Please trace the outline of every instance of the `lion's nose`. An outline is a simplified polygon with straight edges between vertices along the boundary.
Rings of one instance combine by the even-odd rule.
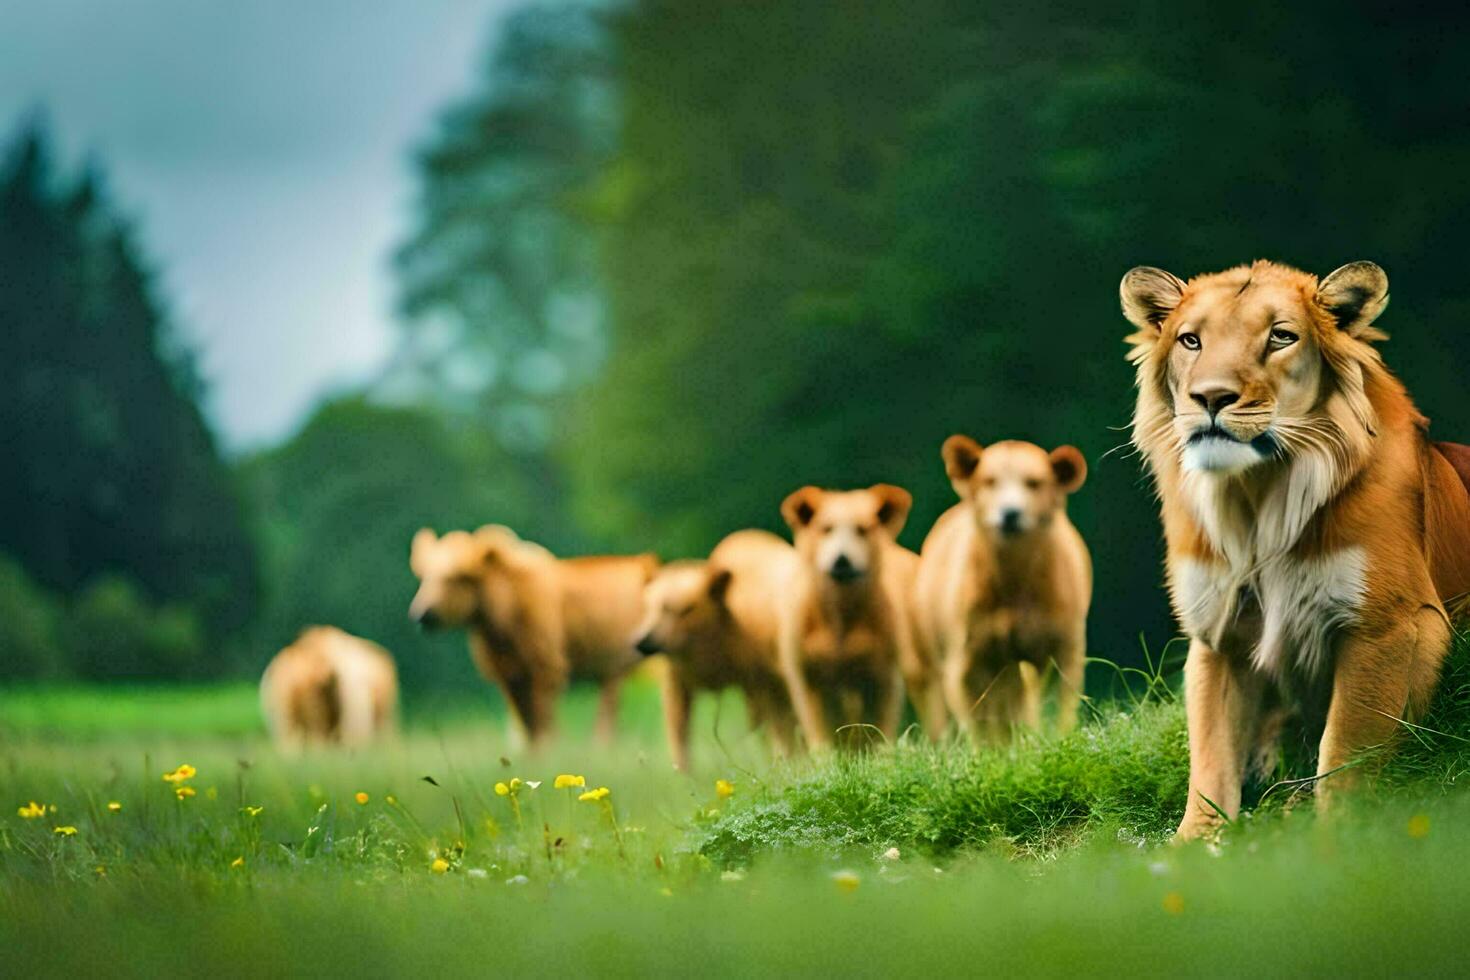
[[[1190,397],[1213,417],[1217,415],[1225,408],[1239,400],[1239,392],[1221,385],[1201,386],[1190,391]]]

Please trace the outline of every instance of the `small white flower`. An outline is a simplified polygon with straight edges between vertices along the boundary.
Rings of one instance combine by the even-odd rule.
[[[543,782],[539,780],[525,780],[524,784],[532,790],[538,789]]]
[[[482,879],[486,878],[488,874],[487,870],[483,868],[471,868],[466,870],[466,875],[471,878]]]
[[[901,854],[898,848],[895,846],[886,850],[881,856],[882,860],[892,862],[900,860]]]
[[[518,874],[506,880],[506,885],[525,885],[529,883],[529,878],[523,874]]]
[[[1171,869],[1165,861],[1155,861],[1148,864],[1148,869],[1151,874],[1157,877],[1161,877],[1167,875]]]
[[[745,876],[745,872],[738,870],[728,870],[721,873],[721,880],[727,882],[736,882],[744,880]]]

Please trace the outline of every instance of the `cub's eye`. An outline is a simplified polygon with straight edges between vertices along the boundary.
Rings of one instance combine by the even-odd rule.
[[[1039,479],[1031,478],[1025,481],[1025,484],[1028,490],[1035,491],[1039,490],[1043,484]]]
[[[854,528],[859,537],[866,537],[869,532],[869,528],[863,525],[858,525]]]
[[[832,533],[834,529],[833,525],[829,524],[824,524],[819,527],[819,533],[825,535]]]
[[[1271,329],[1269,337],[1270,346],[1274,349],[1280,349],[1294,344],[1299,338],[1297,334],[1291,331],[1277,327]]]
[[[1199,338],[1196,334],[1186,332],[1178,335],[1178,343],[1189,350],[1196,351],[1201,348],[1201,343]]]
[[[994,477],[986,477],[983,481],[983,485],[987,488],[994,488],[997,484],[997,479]]]

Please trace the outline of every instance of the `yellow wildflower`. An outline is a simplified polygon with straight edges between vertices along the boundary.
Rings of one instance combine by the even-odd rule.
[[[105,865],[97,865],[94,869],[94,873],[99,877],[106,877],[107,873]]]
[[[29,805],[18,807],[18,815],[24,819],[33,819],[41,817],[45,815],[47,811],[47,807],[30,800]]]
[[[117,813],[122,811],[122,804],[117,801],[112,801],[107,804],[107,808],[110,812]]]
[[[163,774],[163,780],[169,782],[177,784],[183,783],[194,777],[198,773],[194,766],[184,763],[178,766],[174,771]]]
[[[516,792],[522,784],[520,777],[513,777],[510,781],[509,788],[512,793]]]
[[[385,801],[388,805],[393,806],[397,806],[398,802],[394,795],[389,794],[384,797]]]
[[[849,870],[840,870],[832,874],[832,880],[839,890],[845,892],[853,892],[859,888],[861,880],[857,873]]]
[[[263,806],[253,806],[247,805],[241,809],[246,815],[253,818],[258,816],[263,810]]]
[[[586,783],[585,777],[580,775],[562,774],[556,776],[554,783],[554,788],[559,789],[585,787]]]
[[[1428,816],[1424,814],[1417,814],[1409,819],[1406,829],[1409,836],[1415,839],[1421,839],[1427,836],[1430,830],[1430,820]]]
[[[444,858],[435,858],[430,867],[431,872],[438,874],[446,873],[450,867],[449,863]]]
[[[230,865],[231,869],[236,869],[244,867],[245,861],[242,855],[233,860]]]
[[[196,795],[196,791],[191,787],[186,785],[175,788],[176,797],[181,801],[185,799]]]
[[[1185,903],[1183,896],[1178,891],[1170,891],[1164,895],[1161,904],[1164,911],[1170,915],[1179,915],[1184,911]]]
[[[66,826],[58,826],[54,828],[53,832],[58,835],[65,836],[74,836],[77,832],[77,827],[68,825]]]
[[[370,798],[368,793],[360,791],[355,794],[354,798],[357,804],[362,805],[366,805],[369,801]]]
[[[715,790],[718,797],[722,799],[728,798],[734,794],[735,790],[735,785],[729,781],[724,779],[718,779],[715,783]]]
[[[510,795],[511,790],[507,783],[503,782],[497,782],[494,787],[494,790],[497,795],[502,797]]]
[[[610,789],[604,786],[583,793],[578,796],[579,801],[590,802],[600,801],[606,799],[610,794]]]

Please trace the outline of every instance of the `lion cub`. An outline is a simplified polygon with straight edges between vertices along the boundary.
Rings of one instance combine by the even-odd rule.
[[[705,561],[683,561],[666,564],[644,588],[644,615],[635,639],[635,648],[645,656],[663,653],[668,659],[663,695],[667,736],[675,768],[687,771],[690,709],[693,696],[700,691],[719,691],[732,685],[743,691],[752,728],[764,726],[779,754],[791,751],[794,725],[788,694],[776,660],[777,604],[795,569],[795,553],[791,545],[775,535],[759,530],[742,530],[725,537]]]
[[[333,627],[315,626],[304,629],[294,642],[276,654],[263,673],[260,685],[261,705],[268,727],[279,748],[292,753],[312,744],[339,744],[350,747],[360,746],[393,728],[398,694],[397,672],[391,656],[382,647]]]
[[[900,672],[905,676],[925,729],[935,736],[944,727],[942,704],[933,690],[932,677],[914,642],[910,602],[917,557],[896,542],[913,502],[910,493],[898,487],[880,483],[866,489],[838,492],[807,486],[789,495],[782,505],[782,515],[792,530],[800,563],[781,599],[778,656],[794,709],[810,748],[829,747],[834,732],[827,718],[831,708],[845,724],[866,723],[875,725],[890,741],[896,735],[902,707]]]
[[[606,743],[613,736],[622,679],[638,662],[627,642],[640,616],[642,588],[658,566],[654,555],[557,558],[543,547],[522,540],[507,528],[493,524],[474,532],[452,531],[439,538],[430,528],[421,529],[413,539],[409,564],[422,583],[410,606],[410,616],[425,628],[462,627],[468,630],[472,657],[481,674],[501,688],[519,725],[534,744],[554,734],[556,700],[571,679],[594,679],[601,687],[596,726],[597,737]]]
[[[1066,498],[1084,483],[1087,467],[1079,450],[1067,445],[1048,453],[1031,443],[1006,441],[984,449],[968,436],[954,435],[944,443],[942,454],[947,472],[961,501],[940,517],[923,543],[916,587],[920,635],[932,655],[943,662],[944,695],[952,715],[973,742],[1006,740],[1014,725],[1038,726],[1045,678],[1054,667],[1059,674],[1058,724],[1064,731],[1073,725],[1083,685],[1086,619],[1093,585],[1089,550],[1065,513]]]

